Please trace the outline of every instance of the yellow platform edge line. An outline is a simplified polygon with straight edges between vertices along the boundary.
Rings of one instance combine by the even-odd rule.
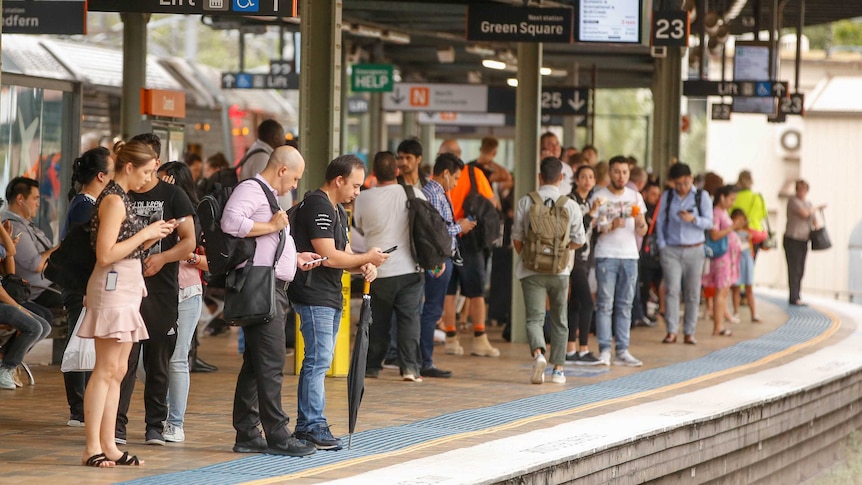
[[[606,406],[635,400],[678,389],[735,373],[759,367],[797,352],[803,349],[820,343],[831,337],[841,327],[841,320],[833,313],[818,307],[811,307],[828,317],[833,322],[823,333],[808,341],[792,346],[751,363],[727,369],[659,388],[556,412],[539,415],[480,430],[456,434],[427,441],[398,450],[353,459],[286,475],[246,482],[242,485],[264,485],[311,477],[324,473],[372,461],[413,453],[421,450],[461,439],[490,434],[512,429],[528,424],[552,418],[570,415]]]

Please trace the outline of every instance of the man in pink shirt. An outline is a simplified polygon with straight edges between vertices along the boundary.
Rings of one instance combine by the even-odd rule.
[[[294,438],[287,427],[289,419],[282,407],[281,396],[285,355],[284,310],[288,305],[287,284],[294,279],[297,268],[307,270],[316,267],[319,263],[308,264],[321,256],[312,252],[297,253],[294,241],[290,234],[287,215],[283,209],[273,214],[269,201],[260,184],[252,180],[245,180],[235,188],[224,209],[221,228],[225,233],[238,237],[254,237],[256,242],[253,265],[272,266],[281,233],[286,243],[276,266],[276,297],[280,309],[279,314],[272,322],[243,327],[246,346],[234,396],[233,424],[236,431],[235,452],[242,453],[264,452],[292,456],[306,456],[314,453],[317,449],[305,441]],[[299,152],[291,146],[282,146],[273,151],[264,170],[253,177],[262,183],[278,197],[295,188],[304,171],[305,163]],[[258,424],[262,425],[266,438],[261,435]]]

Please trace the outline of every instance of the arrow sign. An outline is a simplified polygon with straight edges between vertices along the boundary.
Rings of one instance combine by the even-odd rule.
[[[390,97],[393,102],[397,105],[400,105],[406,98],[403,96],[401,94],[400,88],[394,88],[393,93]]]
[[[234,75],[230,73],[227,73],[223,75],[222,81],[222,85],[224,88],[231,89],[233,88],[235,83],[236,79]]]
[[[773,96],[781,98],[785,97],[787,91],[787,87],[786,83],[777,82],[772,85],[772,92]]]
[[[583,109],[586,104],[587,100],[585,99],[581,99],[581,95],[580,91],[575,91],[574,98],[567,101],[569,105],[575,112],[579,112]]]
[[[587,116],[583,115],[577,115],[573,117],[573,118],[575,122],[575,126],[579,127],[583,127],[587,126]]]

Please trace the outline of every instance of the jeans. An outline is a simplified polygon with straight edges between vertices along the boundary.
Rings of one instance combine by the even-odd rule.
[[[632,304],[637,280],[637,273],[638,259],[596,258],[597,297],[597,308],[596,323],[597,337],[600,352],[610,351],[611,345],[611,327],[613,318],[613,330],[615,341],[615,349],[618,354],[627,350],[629,346]]]
[[[189,366],[188,355],[202,309],[202,295],[196,295],[178,303],[178,329],[176,346],[172,355],[169,368],[168,410],[169,412],[167,422],[182,429],[186,408],[189,389]]]
[[[420,344],[422,356],[422,368],[428,368],[433,367],[434,336],[437,324],[442,315],[446,291],[453,272],[451,259],[445,261],[446,270],[436,279],[431,273],[426,271],[424,286],[425,299],[420,318]]]
[[[593,297],[589,285],[589,276],[590,266],[585,262],[577,262],[571,273],[569,285],[571,289],[571,294],[568,306],[568,341],[573,342],[577,340],[580,346],[587,346],[594,307]]]
[[[2,366],[9,368],[15,368],[22,363],[24,356],[32,349],[34,345],[48,336],[52,330],[50,324],[41,317],[28,311],[20,310],[17,305],[0,304],[0,322],[13,327],[18,333],[11,340],[5,350],[5,354],[2,360]]]
[[[679,308],[681,292],[685,302],[683,333],[688,336],[693,336],[697,325],[698,309],[700,298],[701,282],[705,256],[703,246],[697,246],[688,248],[667,246],[661,250],[661,262],[666,288],[666,310],[667,332],[671,334],[677,334],[679,326]]]
[[[271,322],[243,327],[247,351],[243,353],[243,363],[237,379],[233,409],[233,425],[236,431],[236,442],[249,441],[261,436],[257,425],[262,425],[267,441],[271,445],[284,443],[291,435],[286,427],[289,419],[283,409],[282,397],[283,370],[285,362],[285,336],[284,325],[285,313],[288,303],[286,291],[277,285],[276,294],[278,305],[276,318]]]
[[[381,324],[373,323],[370,330],[367,363],[367,370],[379,370],[389,347],[390,337],[390,322],[394,314],[397,324],[397,347],[401,373],[405,375],[410,374],[419,376],[421,361],[421,353],[419,348],[420,336],[420,314],[424,290],[423,273],[413,273],[404,275],[376,279],[371,285],[371,310],[374,322],[381,322]]]
[[[784,236],[783,243],[788,270],[789,302],[796,303],[800,298],[801,281],[804,275],[805,265],[808,249],[808,241],[804,241],[791,238]]]
[[[550,334],[551,342],[550,363],[554,365],[561,365],[565,364],[566,344],[568,335],[567,298],[569,279],[567,275],[540,274],[528,276],[521,279],[521,283],[526,311],[526,330],[531,353],[539,348],[544,354],[546,347],[543,328],[545,319],[545,307],[546,299],[550,299],[550,313],[551,327]]]
[[[297,421],[294,432],[307,432],[328,425],[324,414],[325,400],[324,380],[333,360],[335,343],[342,314],[341,308],[294,304],[294,308],[300,317],[300,328],[305,344],[305,354],[300,372],[297,395],[298,404]],[[390,325],[387,320],[384,325]]]

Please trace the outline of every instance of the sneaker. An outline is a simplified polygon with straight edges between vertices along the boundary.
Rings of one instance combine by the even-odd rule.
[[[413,382],[423,382],[421,375],[419,376],[412,374],[406,374],[402,375],[402,381]]]
[[[177,443],[185,441],[184,429],[180,426],[176,426],[166,422],[163,434],[165,441]]]
[[[236,453],[263,453],[267,452],[269,447],[265,439],[260,435],[253,439],[245,441],[238,441],[234,443],[233,450]]]
[[[9,367],[0,365],[0,389],[9,390],[16,390],[16,385],[14,381],[14,368]]]
[[[163,434],[159,432],[155,429],[148,429],[145,434],[145,444],[149,445],[153,445],[164,446],[166,442]]]
[[[289,437],[284,442],[271,445],[264,451],[269,454],[299,457],[311,455],[317,452],[314,445],[305,440],[294,437]]]
[[[72,427],[84,427],[85,425],[83,418],[79,419],[75,418],[70,418],[67,422],[67,426]]]
[[[645,316],[639,319],[638,319],[633,322],[632,327],[655,327],[657,323],[654,321]]]
[[[336,438],[331,434],[329,426],[323,426],[308,431],[295,433],[295,437],[299,440],[304,440],[310,443],[320,450],[329,450],[336,451],[342,449],[342,443],[340,439]]]
[[[576,351],[571,353],[566,354],[565,360],[571,362],[576,362],[578,359],[579,353],[580,352]]]
[[[400,367],[400,360],[396,357],[387,357],[383,362],[382,368],[386,369],[399,369]]]
[[[588,351],[584,355],[580,355],[580,353],[576,353],[577,357],[574,362],[575,365],[588,366],[595,366],[603,364],[603,361],[596,357],[595,355]]]
[[[464,349],[460,344],[459,337],[456,335],[452,337],[446,337],[445,346],[445,350],[446,354],[453,355],[464,355]]]
[[[642,362],[631,355],[629,351],[625,349],[625,351],[618,353],[617,354],[613,362],[614,365],[621,365],[625,366],[638,367],[642,366]]]
[[[534,363],[532,368],[531,377],[531,384],[542,384],[544,381],[544,375],[547,364],[545,356],[540,352],[534,359]]]
[[[610,351],[606,350],[607,351],[601,351],[599,357],[600,366],[601,365],[610,366]]]
[[[551,381],[554,383],[562,384],[566,383],[566,377],[563,370],[562,369],[558,370],[556,369],[551,372],[553,373],[552,374]]]

